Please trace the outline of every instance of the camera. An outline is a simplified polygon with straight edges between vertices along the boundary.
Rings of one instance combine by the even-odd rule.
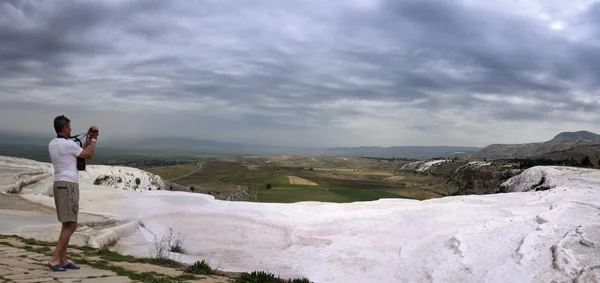
[[[88,131],[88,133],[97,134],[99,133],[99,130],[95,129],[97,130],[93,130],[91,127]]]

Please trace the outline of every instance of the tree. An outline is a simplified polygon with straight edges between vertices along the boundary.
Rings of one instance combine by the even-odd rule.
[[[572,157],[571,160],[571,164],[569,165],[573,166],[577,166],[580,164],[578,162],[574,160],[574,157]]]
[[[590,156],[586,156],[582,159],[581,164],[581,166],[586,167],[593,167],[593,165],[589,157]]]
[[[272,184],[268,183],[265,185],[267,190],[271,189],[271,185]]]
[[[600,160],[598,160],[598,165],[600,168]]]
[[[191,186],[190,189],[191,192],[194,192],[195,190],[194,186]]]

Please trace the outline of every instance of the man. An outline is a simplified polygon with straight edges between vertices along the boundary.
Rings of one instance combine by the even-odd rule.
[[[86,139],[85,146],[85,150],[73,141],[68,139],[71,135],[71,129],[70,120],[63,115],[54,118],[54,128],[58,136],[50,142],[48,147],[51,160],[54,167],[54,172],[55,180],[53,186],[53,192],[58,220],[62,223],[62,227],[57,244],[52,257],[48,263],[49,268],[54,271],[66,271],[66,269],[80,269],[77,265],[69,262],[67,258],[67,248],[71,237],[77,227],[78,214],[79,208],[79,174],[77,166],[77,158],[92,159],[94,152],[98,135],[96,126],[91,127]]]

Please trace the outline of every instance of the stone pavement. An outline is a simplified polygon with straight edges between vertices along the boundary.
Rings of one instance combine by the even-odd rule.
[[[64,272],[54,272],[47,267],[47,262],[50,257],[50,248],[41,246],[27,245],[16,238],[2,237],[0,240],[0,282],[75,282],[90,283],[113,282],[117,283],[126,282],[143,282],[141,281],[135,281],[126,276],[119,276],[116,272],[97,268],[83,264],[78,264],[82,268],[78,270],[68,270]],[[230,282],[230,278],[223,276],[214,276],[198,275],[196,279],[186,280],[177,280],[175,277],[183,275],[183,271],[172,268],[165,267],[144,263],[116,262],[118,266],[132,272],[139,273],[150,272],[166,279],[172,279],[163,282],[193,282],[216,283],[225,283]],[[70,248],[68,253],[74,255],[69,259],[77,264],[77,259],[85,259],[86,262],[97,262],[103,259],[95,257],[86,257],[81,250]]]
[[[6,282],[49,282],[53,281],[64,282],[83,282],[87,283],[100,282],[132,282],[128,277],[118,276],[115,272],[104,270],[96,269],[86,265],[81,265],[81,270],[71,270],[64,272],[54,272],[47,267],[48,256],[39,253],[31,252],[18,248],[6,246],[0,246],[0,277]]]

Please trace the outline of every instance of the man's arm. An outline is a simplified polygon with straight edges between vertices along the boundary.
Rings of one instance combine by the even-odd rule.
[[[91,139],[89,145],[83,150],[81,152],[77,157],[79,158],[88,159],[92,159],[95,150],[96,144],[96,139]],[[87,141],[86,144],[88,144]]]

